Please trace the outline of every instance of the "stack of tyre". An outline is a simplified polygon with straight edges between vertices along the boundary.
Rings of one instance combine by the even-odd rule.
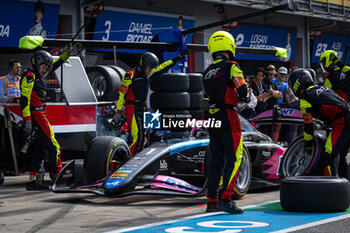
[[[113,101],[117,100],[122,78],[126,72],[122,68],[117,66],[111,65],[106,66],[100,65],[95,66],[89,67],[86,68],[86,72],[88,76],[91,85],[94,91],[96,97],[98,101]]]
[[[190,84],[188,92],[189,92],[190,98],[190,108],[189,106],[190,116],[191,114],[193,119],[194,118],[198,120],[204,120],[204,113],[202,109],[200,109],[200,102],[203,98],[204,96],[203,81],[203,77],[201,73],[189,73],[189,78]]]
[[[150,78],[150,88],[153,92],[150,97],[150,105],[153,110],[159,110],[164,115],[184,116],[185,117],[176,117],[176,120],[182,120],[186,121],[187,117],[186,116],[193,116],[190,118],[203,119],[203,112],[199,108],[200,101],[203,97],[202,74],[168,73],[159,76]],[[178,138],[187,137],[189,134],[189,129],[183,128],[171,128],[173,138]]]

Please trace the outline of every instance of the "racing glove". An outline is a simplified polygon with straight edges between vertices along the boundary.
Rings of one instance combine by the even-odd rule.
[[[122,118],[122,114],[120,113],[116,113],[113,118],[114,121],[117,125],[119,123]]]
[[[25,121],[25,124],[23,130],[25,134],[29,135],[31,133],[32,127],[32,122],[30,121]]]
[[[60,57],[65,63],[69,58],[70,56],[74,56],[78,54],[83,48],[81,44],[79,43],[77,43],[73,45],[70,42],[70,44],[66,46],[65,51]]]
[[[249,91],[249,90],[246,84],[242,85],[238,88],[237,93],[239,101],[246,103],[249,103],[251,101],[251,97]]]
[[[313,140],[309,141],[305,141],[305,148],[304,146],[305,152],[309,155],[311,155],[313,146]]]
[[[189,55],[189,51],[187,49],[183,51],[182,51],[179,55],[171,60],[175,63],[176,63],[186,56],[187,55]]]

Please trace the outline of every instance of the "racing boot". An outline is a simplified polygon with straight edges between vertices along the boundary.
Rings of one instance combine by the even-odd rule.
[[[230,199],[221,199],[220,198],[219,203],[221,210],[226,212],[230,214],[242,214],[243,212],[244,211],[236,206],[235,202]]]
[[[209,198],[207,205],[206,213],[207,212],[213,212],[222,211],[222,210],[219,204],[217,199],[213,199]]]
[[[42,190],[49,190],[49,187],[42,184],[36,180],[29,182],[28,181],[26,185],[26,189],[27,191]]]

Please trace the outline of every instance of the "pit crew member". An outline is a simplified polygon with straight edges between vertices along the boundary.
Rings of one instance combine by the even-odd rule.
[[[350,144],[350,114],[349,107],[346,101],[340,97],[330,88],[321,86],[315,86],[310,72],[305,69],[298,69],[293,71],[289,78],[289,84],[295,94],[300,100],[300,108],[304,121],[304,132],[305,148],[308,153],[311,153],[314,139],[313,136],[314,132],[313,117],[316,117],[328,123],[332,126],[332,132],[328,135],[325,146],[325,151],[321,158],[324,166],[324,176],[336,176],[338,171],[336,164],[336,159],[339,154],[345,157],[348,152]]]
[[[249,102],[249,92],[242,71],[237,63],[233,61],[235,54],[235,43],[234,39],[230,33],[223,31],[218,31],[212,34],[208,42],[208,49],[214,60],[214,62],[203,72],[203,81],[205,93],[208,95],[210,107],[209,114],[209,118],[214,118],[221,121],[222,123],[220,128],[209,128],[210,142],[210,152],[208,171],[208,195],[207,212],[213,212],[222,210],[231,214],[239,214],[244,213],[242,209],[238,208],[231,198],[235,191],[235,186],[243,155],[243,144],[242,140],[241,127],[237,112],[237,107],[238,101]],[[218,189],[221,176],[223,176],[223,191],[220,197]]]
[[[46,190],[50,188],[35,180],[46,150],[52,174],[56,177],[62,168],[61,159],[60,161],[61,152],[60,147],[56,139],[45,112],[46,107],[45,103],[46,97],[46,90],[42,78],[46,77],[52,69],[52,72],[69,59],[69,47],[66,52],[62,54],[59,58],[54,61],[51,55],[47,52],[43,50],[39,50],[34,53],[31,60],[32,67],[25,70],[20,81],[21,94],[20,99],[20,104],[24,121],[25,121],[24,132],[28,134],[32,134],[32,129],[36,128],[37,130],[35,142],[35,148],[29,169],[29,180],[26,185],[26,190]]]
[[[149,83],[149,76],[157,76],[167,71],[171,68],[186,55],[188,55],[188,51],[184,50],[180,55],[159,65],[159,61],[156,55],[150,52],[146,52],[141,56],[139,65],[135,68],[124,75],[121,82],[121,86],[119,92],[119,98],[116,105],[117,112],[114,117],[114,121],[117,123],[122,119],[122,112],[125,104],[125,114],[127,122],[130,128],[132,140],[130,147],[131,156],[135,155],[143,149],[144,140],[143,119],[143,112],[147,110],[146,101],[148,95]]]

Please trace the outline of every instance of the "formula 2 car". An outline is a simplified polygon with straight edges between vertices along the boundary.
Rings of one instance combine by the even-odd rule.
[[[90,145],[85,160],[74,160],[68,163],[61,171],[52,188],[53,192],[59,193],[74,192],[90,192],[102,195],[117,197],[135,194],[157,194],[187,196],[193,196],[203,194],[206,188],[206,158],[209,153],[209,138],[185,139],[169,139],[166,131],[158,131],[157,135],[163,138],[159,142],[155,142],[132,158],[127,145],[124,140],[117,137],[105,136],[95,138]],[[244,145],[242,164],[239,171],[234,198],[242,197],[251,189],[264,187],[268,185],[279,185],[278,168],[280,159],[284,152],[284,148],[275,143],[267,136],[259,132],[240,116]]]

